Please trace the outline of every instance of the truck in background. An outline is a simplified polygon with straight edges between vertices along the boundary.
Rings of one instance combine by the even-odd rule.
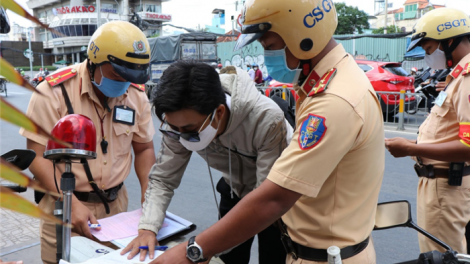
[[[151,58],[150,62],[151,72],[150,80],[146,84],[146,92],[149,98],[150,98],[160,79],[164,71],[173,63],[179,60],[191,60],[210,64],[213,63],[218,63],[217,48],[217,35],[211,33],[201,32],[195,32],[176,35],[162,36],[148,39],[151,50]]]

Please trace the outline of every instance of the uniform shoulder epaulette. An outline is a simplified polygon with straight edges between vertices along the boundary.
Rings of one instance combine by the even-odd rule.
[[[52,86],[56,86],[73,77],[77,75],[77,70],[74,68],[69,68],[62,71],[59,71],[50,75],[46,77],[47,82]]]
[[[465,76],[470,76],[470,63],[467,63],[464,68],[462,75]]]
[[[131,86],[138,89],[140,91],[146,92],[145,91],[145,85],[143,84],[139,84],[131,83]]]
[[[337,68],[333,68],[328,71],[321,77],[320,81],[318,81],[308,95],[308,97],[310,97],[318,94],[323,92],[327,89],[328,85],[332,79],[333,79],[337,72]]]

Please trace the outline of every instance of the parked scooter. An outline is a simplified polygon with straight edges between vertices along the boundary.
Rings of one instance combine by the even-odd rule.
[[[408,201],[395,201],[391,202],[381,203],[377,206],[376,219],[374,230],[381,230],[399,227],[407,227],[412,228],[433,241],[445,249],[447,251],[443,253],[436,251],[427,252],[419,254],[419,258],[414,260],[398,263],[396,264],[449,264],[470,263],[470,255],[460,254],[452,249],[452,248],[442,241],[418,226],[412,221],[411,214],[411,207]]]
[[[429,112],[433,105],[435,100],[439,94],[436,90],[436,85],[440,82],[444,82],[448,74],[453,70],[451,69],[436,70],[434,73],[431,73],[431,69],[427,67],[427,69],[423,71],[420,75],[416,77],[415,82],[415,87],[416,99],[418,104],[418,108],[426,108],[427,112]]]

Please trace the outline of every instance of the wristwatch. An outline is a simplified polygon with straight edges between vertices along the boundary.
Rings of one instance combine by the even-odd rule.
[[[194,263],[199,263],[207,261],[207,259],[203,257],[203,251],[201,247],[196,243],[195,239],[196,237],[194,236],[189,239],[187,249],[186,248],[187,253],[186,257]]]

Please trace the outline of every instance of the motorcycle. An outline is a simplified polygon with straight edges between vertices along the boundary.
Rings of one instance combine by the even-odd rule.
[[[418,259],[397,263],[398,264],[449,264],[470,263],[470,255],[460,254],[452,249],[451,247],[414,223],[411,216],[411,207],[408,201],[392,201],[394,202],[379,203],[377,207],[374,230],[381,230],[400,227],[406,227],[414,229],[442,247],[446,250],[444,253],[436,251],[421,253]]]
[[[34,88],[35,87],[45,80],[45,74],[41,73],[39,73],[35,76],[36,77],[32,79],[31,84],[31,86],[32,84]]]
[[[7,97],[7,84],[8,80],[4,77],[0,75],[0,93],[5,93],[5,97]]]
[[[431,69],[427,67],[427,69],[423,71],[420,75],[416,77],[415,81],[415,85],[416,89],[415,90],[418,107],[422,109],[425,108],[428,113],[433,105],[435,100],[439,94],[436,90],[436,85],[440,82],[445,81],[447,75],[451,73],[452,69],[447,69],[437,70],[433,73],[431,73]]]
[[[27,169],[33,161],[37,154],[33,150],[25,149],[16,149],[8,152],[2,155],[1,154],[1,158],[18,168],[21,171]],[[13,184],[9,183],[5,184],[2,183],[1,186],[8,188],[13,191],[19,193],[26,192],[27,188],[17,184]]]

